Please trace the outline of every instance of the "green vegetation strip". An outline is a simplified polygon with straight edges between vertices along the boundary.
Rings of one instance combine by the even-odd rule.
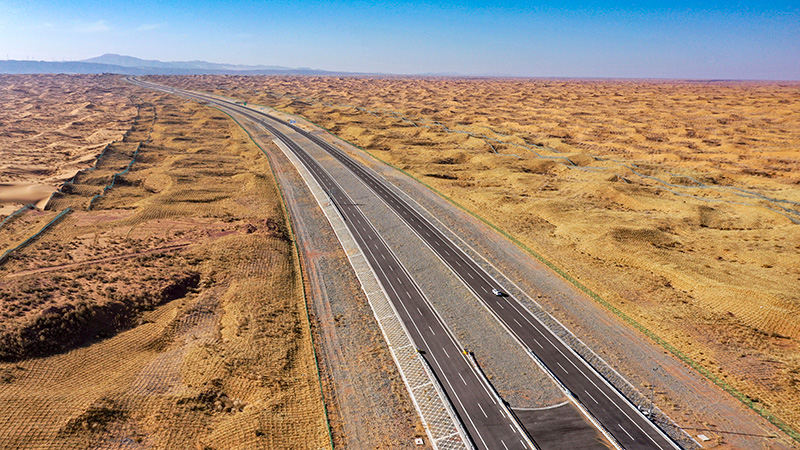
[[[574,286],[589,296],[605,308],[661,346],[702,375],[750,408],[795,440],[800,442],[800,433],[785,422],[773,414],[766,408],[719,377],[630,316],[613,305],[569,274],[523,243],[515,237],[477,213],[464,206],[410,173],[372,154],[360,146],[336,135],[324,127],[300,115],[281,111],[286,114],[300,118],[324,130],[331,136],[347,143],[360,150],[370,157],[404,174],[432,191],[455,206],[469,214],[493,229],[544,264]]]
[[[121,171],[112,175],[111,180],[103,189],[103,191],[99,194],[94,195],[90,200],[86,210],[91,210],[93,205],[95,201],[101,198],[111,189],[115,186],[117,178],[121,176],[126,175],[130,170],[135,161],[141,146],[141,141],[137,146],[134,152],[130,161],[124,170]]]
[[[285,219],[288,225],[296,256],[299,262],[300,251],[295,238],[295,233],[283,192],[271,162],[268,154],[262,146],[255,140],[251,134],[237,119],[227,112],[215,106],[214,108],[225,114],[233,120],[247,135],[253,144],[257,146],[265,156],[280,196]],[[318,384],[322,398],[322,403],[330,446],[332,450],[334,446],[329,416],[324,398],[321,376],[315,345],[308,306],[308,299],[305,287],[305,279],[302,269],[299,271],[301,278],[301,286],[304,302],[305,316],[312,345],[312,353],[318,377]]]
[[[9,249],[0,256],[0,264],[5,263],[10,257],[12,253],[21,249],[28,245],[37,238],[49,228],[63,218],[67,214],[72,211],[69,207],[62,211],[50,221],[46,224],[37,232],[18,245],[10,249]]]
[[[68,180],[62,183],[58,189],[52,193],[45,204],[45,207],[42,209],[46,209],[50,202],[57,193],[63,193],[65,188],[70,185],[74,184],[78,176],[84,173],[95,170],[100,159],[104,156],[108,149],[111,143],[107,143],[104,147],[100,154],[95,157],[92,167],[80,169]]]
[[[62,184],[62,189],[66,185],[73,184],[78,176],[79,175],[86,172],[96,170],[97,166],[101,159],[106,153],[111,144],[111,143],[105,145],[101,152],[95,157],[93,164],[91,167],[79,170],[71,179]]]
[[[24,212],[29,209],[33,209],[36,207],[35,206],[31,204],[27,204],[16,210],[10,214],[1,221],[0,222],[0,228],[1,228],[12,219],[17,216],[22,214]]]

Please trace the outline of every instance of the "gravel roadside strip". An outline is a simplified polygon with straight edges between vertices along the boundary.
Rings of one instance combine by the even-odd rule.
[[[519,297],[528,308],[543,320],[622,392],[638,405],[648,408],[652,400],[668,414],[656,412],[656,420],[670,436],[687,446],[697,446],[688,433],[709,435],[717,442],[737,447],[780,446],[791,447],[792,443],[769,423],[720,390],[707,380],[628,327],[610,313],[560,278],[521,249],[475,218],[456,207],[427,188],[399,171],[368,156],[361,150],[323,133],[324,137],[382,175],[423,207],[417,209],[427,217],[433,216],[465,240],[453,240],[494,276],[499,272],[476,255],[476,251],[485,256],[528,295]],[[582,339],[565,330],[561,324],[567,326]],[[513,294],[521,293],[509,285]]]
[[[324,383],[324,393],[329,406],[335,447],[348,448],[395,447],[410,446],[415,437],[425,437],[425,431],[411,402],[363,293],[358,287],[359,283],[329,223],[316,203],[306,185],[293,166],[272,142],[273,136],[255,132],[253,136],[270,154],[270,162],[281,185],[294,224],[310,301],[313,330],[318,347],[318,356]],[[252,131],[261,127],[247,127]]]
[[[480,302],[474,295],[401,219],[354,175],[326,152],[310,144],[307,149],[318,162],[327,170],[348,193],[395,253],[462,344],[475,353],[478,360],[505,400],[515,407],[544,407],[563,402],[565,398],[562,392],[528,355],[525,351]],[[304,137],[292,136],[302,142]]]

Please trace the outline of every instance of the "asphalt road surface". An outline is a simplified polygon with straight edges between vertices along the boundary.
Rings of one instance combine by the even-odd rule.
[[[405,324],[415,343],[436,375],[475,446],[494,449],[527,447],[525,439],[467,360],[445,325],[429,304],[413,280],[359,209],[328,173],[296,143],[278,128],[288,127],[322,148],[356,175],[412,229],[472,291],[532,356],[538,359],[623,448],[677,448],[676,444],[643,415],[584,360],[575,353],[513,297],[493,295],[493,287],[505,291],[493,278],[392,189],[384,179],[351,158],[339,149],[313,134],[268,114],[211,96],[136,81],[144,86],[202,100],[243,115],[262,125],[291,149],[304,163],[338,208]]]
[[[566,402],[560,406],[535,409],[515,409],[515,414],[530,433],[536,437],[536,445],[543,450],[557,449],[559,450],[567,448],[573,450],[603,447],[604,440],[600,434],[573,405]]]

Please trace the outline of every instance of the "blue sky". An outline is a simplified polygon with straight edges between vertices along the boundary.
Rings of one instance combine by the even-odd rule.
[[[610,1],[494,2],[462,1],[383,2],[337,1],[320,2],[178,1],[10,1],[0,0],[0,59],[73,60],[114,53],[161,60],[204,60],[216,62],[311,67],[332,70],[392,73],[446,73],[527,76],[776,79],[800,79],[800,1],[676,1],[667,3]]]

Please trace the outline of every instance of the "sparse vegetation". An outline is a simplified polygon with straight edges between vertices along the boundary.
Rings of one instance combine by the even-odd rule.
[[[0,268],[0,360],[0,400],[0,447],[89,447],[125,440],[161,447],[188,448],[322,448],[330,442],[305,313],[297,260],[268,162],[235,123],[218,119],[216,110],[149,92],[136,92],[141,113],[123,141],[110,146],[93,171],[77,179],[71,190],[55,201],[77,205],[76,210]],[[53,215],[33,211],[17,218],[0,232],[0,245],[11,242]],[[130,148],[147,138],[131,170],[87,211],[89,197],[130,161]]]
[[[539,80],[487,80],[303,77],[208,77],[162,78],[158,81],[194,90],[215,92],[301,115],[411,175],[498,227],[544,257],[620,311],[707,369],[712,376],[759,400],[758,405],[800,431],[800,390],[794,380],[800,359],[800,290],[800,228],[797,207],[800,202],[800,120],[799,84],[795,83]]]
[[[62,182],[70,178],[78,170],[87,166],[87,161],[97,155],[108,142],[121,139],[136,115],[136,108],[126,92],[127,87],[114,76],[96,75],[71,76],[61,75],[17,76],[0,75],[0,93],[4,107],[0,113],[0,217],[29,202],[43,206],[50,195]]]

